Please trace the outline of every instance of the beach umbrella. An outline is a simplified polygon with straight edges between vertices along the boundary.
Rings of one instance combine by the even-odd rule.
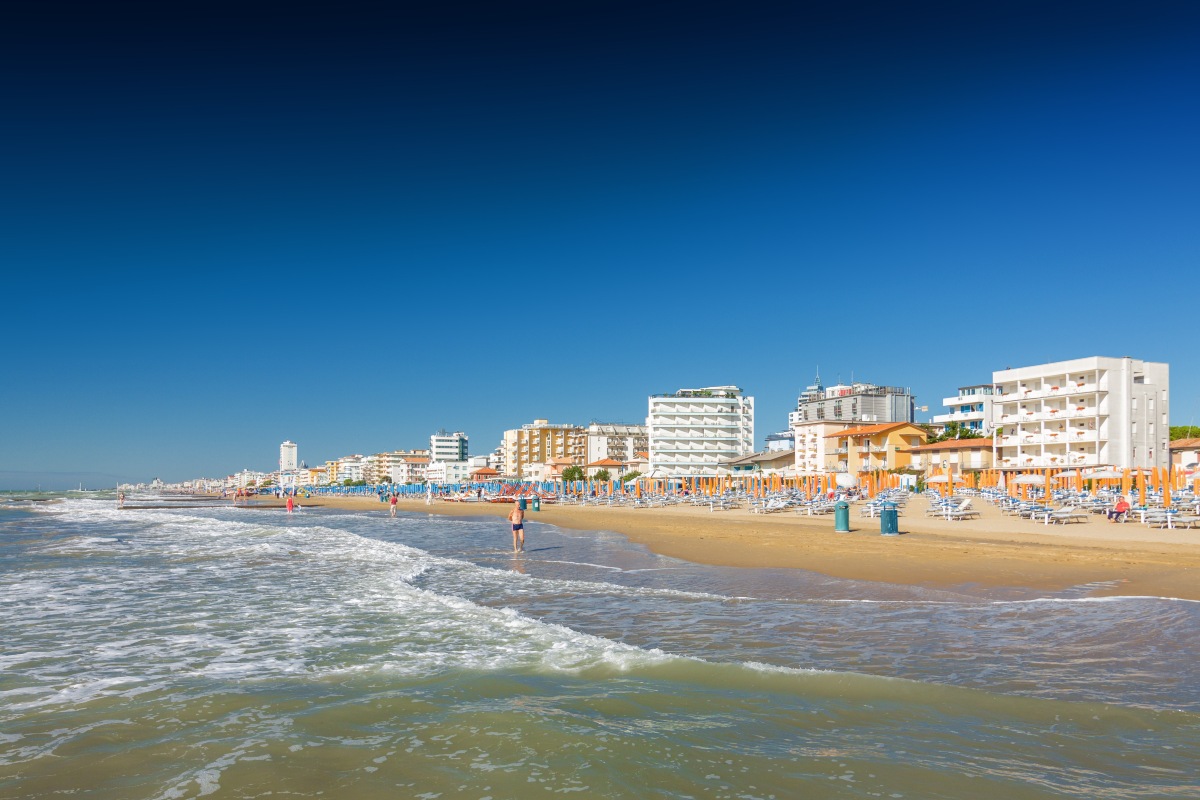
[[[1086,475],[1093,480],[1099,481],[1116,479],[1115,477],[1129,477],[1129,470],[1122,471],[1114,469],[1099,469]]]
[[[1045,479],[1041,476],[1036,474],[1022,474],[1013,478],[1011,483],[1015,485],[1030,485],[1043,483]]]
[[[1169,480],[1163,479],[1162,484],[1163,504],[1164,508],[1169,508],[1171,505],[1171,486]],[[1164,473],[1166,473],[1166,469],[1164,467]]]
[[[1140,498],[1140,505],[1147,505],[1147,492],[1145,471],[1139,469],[1137,473],[1137,488]]]

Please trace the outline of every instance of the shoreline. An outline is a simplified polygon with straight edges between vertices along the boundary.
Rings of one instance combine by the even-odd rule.
[[[1087,596],[1151,596],[1200,601],[1200,530],[1158,530],[1134,523],[1112,524],[1099,515],[1085,523],[1048,526],[1002,515],[993,505],[981,503],[977,520],[953,521],[924,517],[925,501],[915,497],[900,520],[901,536],[880,536],[878,519],[860,517],[856,506],[851,506],[850,533],[835,533],[832,516],[807,517],[788,511],[763,516],[741,509],[715,512],[690,506],[643,509],[547,504],[526,519],[576,530],[602,530],[616,532],[658,554],[704,565],[750,568],[799,568],[837,578],[944,589],[957,586],[1008,587],[1052,591],[1097,584]],[[508,535],[503,525],[511,503],[465,503],[400,499],[398,508],[404,512],[457,516],[496,516],[499,534]],[[314,496],[300,501],[297,506],[389,513],[387,505],[376,498]],[[255,499],[248,508],[283,507],[284,501],[271,497]]]

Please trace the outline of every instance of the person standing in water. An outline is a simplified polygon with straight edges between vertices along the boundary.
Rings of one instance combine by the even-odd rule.
[[[508,518],[512,524],[513,542],[513,548],[514,552],[524,552],[524,533],[523,522],[525,513],[518,502],[508,516]]]
[[[394,517],[396,516],[398,500],[398,494],[393,492],[390,497],[390,516]]]

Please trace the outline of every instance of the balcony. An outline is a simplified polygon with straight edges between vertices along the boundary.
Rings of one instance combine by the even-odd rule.
[[[985,419],[985,412],[981,411],[973,411],[971,412],[954,412],[947,414],[937,415],[932,418],[935,423],[961,422],[982,421]]]

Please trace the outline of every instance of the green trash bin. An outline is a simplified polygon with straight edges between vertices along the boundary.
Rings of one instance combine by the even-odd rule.
[[[834,507],[835,527],[835,532],[850,532],[849,521],[849,502],[842,500],[836,503]]]
[[[897,504],[889,502],[883,504],[880,513],[881,535],[899,535],[898,524],[898,509]]]
[[[532,510],[536,512],[540,510],[540,497],[534,496],[531,501],[532,505]]]
[[[527,508],[527,502],[526,498],[518,498],[518,508],[524,512]]]

